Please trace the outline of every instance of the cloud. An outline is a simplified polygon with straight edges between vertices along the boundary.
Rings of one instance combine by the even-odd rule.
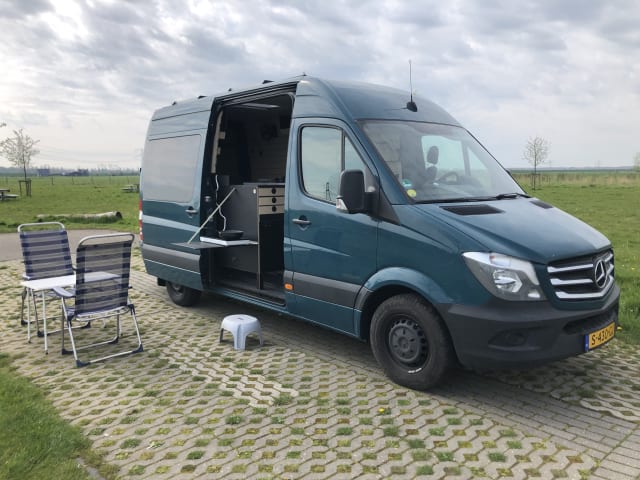
[[[14,0],[0,0],[0,18],[14,19],[14,20],[37,15],[52,10],[53,8],[50,2],[46,0],[12,1]]]
[[[640,124],[640,29],[640,4],[634,0],[603,1],[507,0],[454,0],[450,2],[383,0],[346,1],[270,0],[225,1],[191,0],[152,0],[145,2],[98,0],[39,1],[19,2],[0,0],[0,28],[4,32],[0,48],[4,73],[0,88],[0,119],[46,138],[52,148],[64,137],[66,149],[87,152],[106,135],[125,158],[142,145],[146,124],[154,109],[180,99],[211,94],[305,73],[330,78],[371,82],[409,89],[409,59],[413,64],[413,89],[448,109],[481,138],[487,137],[499,158],[518,159],[528,137],[548,128],[554,135],[552,154],[570,144],[576,148],[575,156],[565,155],[567,164],[594,162],[589,151],[599,150],[593,144],[581,151],[580,134],[614,147],[617,163],[629,163],[629,152],[636,151],[634,125]],[[617,133],[609,138],[598,139],[604,124]],[[120,134],[104,131],[108,128],[121,129]],[[101,157],[98,149],[91,158]]]

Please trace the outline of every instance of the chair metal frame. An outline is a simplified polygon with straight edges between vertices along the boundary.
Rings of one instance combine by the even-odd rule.
[[[62,343],[62,354],[73,354],[78,367],[115,357],[141,352],[143,348],[134,305],[130,302],[128,294],[129,284],[131,251],[134,235],[129,233],[115,233],[117,234],[96,235],[85,237],[79,241],[76,253],[76,274],[75,293],[69,293],[60,288],[55,290],[63,298]],[[131,350],[121,351],[85,361],[79,360],[78,351],[109,344],[117,344],[122,334],[120,316],[124,314],[131,314],[137,338],[137,347]],[[116,316],[116,330],[113,338],[103,341],[77,346],[73,334],[73,322],[88,324],[93,321],[100,320],[105,321]],[[65,349],[65,322],[71,345],[71,350]],[[71,298],[75,300],[74,305],[70,305]]]
[[[17,230],[19,235],[25,271],[21,278],[27,281],[66,276],[74,274],[67,232],[63,224],[59,222],[41,222],[37,223],[27,223],[19,225]],[[21,310],[20,321],[22,325],[27,325],[29,343],[31,339],[31,305],[33,305],[37,337],[45,337],[45,351],[47,351],[46,338],[48,334],[60,332],[58,330],[47,332],[46,298],[56,298],[57,296],[52,290],[42,291],[41,296],[43,315],[43,331],[40,331],[35,294],[33,290],[24,287],[21,294]],[[28,321],[24,319],[25,299],[27,301]]]

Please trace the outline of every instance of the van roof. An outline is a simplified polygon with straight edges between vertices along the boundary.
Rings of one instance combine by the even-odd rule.
[[[153,120],[197,112],[211,111],[214,102],[229,102],[243,98],[295,91],[296,100],[293,117],[346,117],[354,120],[369,119],[394,119],[460,125],[453,117],[436,104],[422,97],[414,96],[413,99],[417,106],[417,111],[412,111],[407,108],[407,103],[411,98],[409,92],[389,87],[366,83],[329,80],[306,76],[300,76],[276,82],[270,82],[237,90],[232,90],[211,96],[205,96],[178,102],[158,110],[154,113]]]

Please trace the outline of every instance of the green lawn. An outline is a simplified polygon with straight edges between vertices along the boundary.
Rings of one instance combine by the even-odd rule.
[[[24,184],[20,195],[19,177],[0,177],[0,188],[9,188],[12,194],[18,194],[19,198],[0,201],[0,232],[15,232],[18,224],[38,221],[37,215],[82,214],[91,214],[117,211],[121,213],[122,219],[112,223],[81,220],[61,219],[67,228],[110,228],[123,231],[138,232],[138,203],[139,197],[137,193],[129,193],[122,190],[125,185],[139,183],[138,177],[114,176],[65,177],[32,177],[31,197],[26,196]]]
[[[0,478],[4,479],[39,480],[44,478],[69,480],[90,478],[85,469],[78,466],[78,459],[87,464],[97,457],[89,451],[90,442],[84,437],[79,429],[71,426],[60,418],[53,407],[45,398],[41,391],[27,380],[13,372],[7,355],[0,353]]]

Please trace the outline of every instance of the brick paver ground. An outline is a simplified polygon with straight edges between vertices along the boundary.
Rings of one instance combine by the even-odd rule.
[[[19,261],[0,262],[1,297],[0,351],[15,355],[18,371],[43,389],[64,418],[83,429],[97,451],[125,478],[191,479],[196,478],[332,478],[487,478],[494,479],[545,478],[640,479],[640,351],[616,341],[597,351],[535,370],[491,373],[455,372],[445,385],[429,393],[416,392],[391,383],[380,371],[367,345],[329,331],[214,296],[205,296],[198,307],[184,310],[170,303],[163,289],[145,273],[138,254],[134,257],[132,298],[137,308],[145,352],[78,369],[71,358],[59,355],[60,336],[50,336],[50,355],[44,355],[41,338],[27,344],[25,327],[19,326]],[[234,351],[231,340],[218,343],[220,322],[225,315],[244,312],[260,318],[266,345],[251,340],[246,351]],[[123,342],[132,341],[131,329],[125,328]],[[96,335],[100,325],[78,335]]]

